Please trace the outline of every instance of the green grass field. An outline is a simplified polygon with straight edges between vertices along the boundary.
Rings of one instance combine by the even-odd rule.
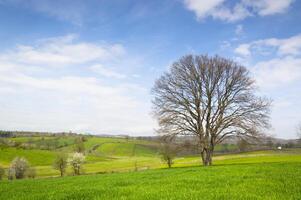
[[[220,165],[209,167],[188,167],[169,169],[146,170],[148,171],[95,175],[90,175],[74,177],[54,178],[31,180],[5,181],[0,183],[0,199],[75,199],[170,199],[264,199],[301,199],[301,162],[274,162],[272,163],[238,164]]]
[[[72,176],[71,169],[67,169],[67,176],[60,178],[58,171],[51,167],[57,153],[63,151],[71,154],[74,150],[74,137],[55,138],[47,137],[43,138],[37,137],[29,139],[20,137],[10,139],[21,143],[40,144],[45,140],[52,141],[57,140],[60,144],[64,143],[63,148],[59,146],[55,149],[46,150],[38,149],[39,145],[27,149],[0,146],[0,165],[7,168],[14,157],[18,156],[25,157],[37,171],[37,178],[11,181],[6,180],[0,181],[0,199],[104,199],[301,199],[301,149],[290,149],[248,152],[213,156],[214,166],[206,167],[200,166],[200,156],[184,156],[176,158],[172,169],[166,169],[166,165],[162,161],[158,152],[158,144],[150,141],[116,138],[108,138],[90,137],[84,142],[86,155],[86,162],[84,166],[85,175],[79,176]],[[231,148],[236,148],[232,144]]]

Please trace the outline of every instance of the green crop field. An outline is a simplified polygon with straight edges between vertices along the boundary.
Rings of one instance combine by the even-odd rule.
[[[20,180],[11,182],[7,181],[0,183],[0,199],[87,199],[191,199],[300,199],[301,195],[301,162],[281,162],[248,164],[220,165],[209,167],[191,167],[168,169],[149,170],[141,172],[134,172],[110,174],[81,176],[75,177],[53,178],[34,180]]]

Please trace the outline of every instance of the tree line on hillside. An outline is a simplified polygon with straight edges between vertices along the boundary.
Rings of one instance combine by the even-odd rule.
[[[46,137],[47,136],[75,136],[79,134],[71,131],[67,132],[43,132],[25,131],[12,131],[0,130],[0,138],[3,137],[11,138],[18,137],[31,137],[42,136]]]
[[[0,148],[3,147],[13,147],[23,149],[33,149],[50,150],[54,150],[71,145],[75,145],[79,147],[77,148],[82,148],[83,144],[82,143],[86,140],[87,136],[75,135],[67,135],[69,136],[61,135],[53,135],[55,136],[44,135],[40,134],[39,136],[25,136],[27,137],[22,136],[22,137],[27,138],[22,141],[10,139],[11,138],[0,138]],[[16,137],[11,137],[14,138],[18,138]]]

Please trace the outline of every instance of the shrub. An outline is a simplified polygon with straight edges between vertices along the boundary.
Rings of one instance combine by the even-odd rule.
[[[16,157],[11,163],[9,172],[11,173],[9,175],[16,178],[17,179],[21,179],[25,177],[26,172],[29,168],[29,164],[27,160],[24,158]]]
[[[68,161],[72,167],[74,172],[74,175],[78,175],[80,174],[82,169],[82,165],[84,164],[85,160],[85,156],[81,153],[76,152],[76,153],[73,154],[68,160]]]

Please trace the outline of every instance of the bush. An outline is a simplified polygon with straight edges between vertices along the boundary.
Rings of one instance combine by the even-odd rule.
[[[0,166],[0,179],[1,181],[4,175],[5,175],[5,171],[3,167]]]
[[[9,176],[12,178],[21,179],[25,177],[26,173],[29,168],[29,164],[27,160],[24,158],[16,157],[11,163],[9,171]]]

